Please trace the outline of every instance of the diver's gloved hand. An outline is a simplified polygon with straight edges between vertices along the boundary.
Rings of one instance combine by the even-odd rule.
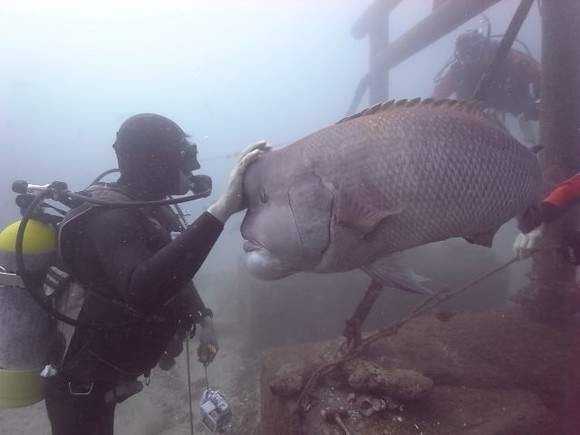
[[[199,336],[200,343],[197,351],[198,355],[198,360],[205,365],[209,365],[214,359],[219,350],[219,346],[212,319],[209,315],[200,320],[201,330]]]
[[[543,224],[548,224],[557,220],[565,211],[550,202],[543,201],[537,205],[529,205],[521,214],[517,216],[517,228],[523,233],[528,233]]]
[[[546,225],[542,224],[528,233],[522,233],[518,235],[514,242],[513,246],[514,254],[519,260],[523,260],[530,257],[539,247],[539,246],[544,239],[544,230],[545,226]]]
[[[528,233],[540,226],[544,222],[544,218],[543,213],[541,209],[538,205],[530,205],[519,215],[517,217],[517,226],[520,232],[524,233]]]
[[[251,145],[242,151],[237,164],[230,173],[228,184],[224,192],[217,201],[208,208],[208,212],[224,224],[230,216],[242,210],[246,207],[243,197],[243,178],[248,166],[265,152],[271,150],[271,146],[265,141],[260,141]]]

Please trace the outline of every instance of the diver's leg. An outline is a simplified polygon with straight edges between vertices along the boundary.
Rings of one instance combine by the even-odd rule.
[[[71,394],[68,380],[57,375],[47,379],[47,393],[45,403],[52,430],[52,435],[113,435],[115,403],[104,402],[104,391],[110,389],[110,385],[95,385],[89,394],[83,395],[82,392],[89,392],[88,388],[83,391],[84,385],[73,384],[73,391],[78,394]]]

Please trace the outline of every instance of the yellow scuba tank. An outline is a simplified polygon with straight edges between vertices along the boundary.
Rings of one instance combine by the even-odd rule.
[[[40,374],[46,363],[48,350],[53,330],[51,321],[48,315],[33,299],[28,291],[42,292],[42,287],[26,289],[21,279],[16,273],[16,239],[20,221],[10,225],[0,232],[0,409],[15,408],[28,406],[44,399],[44,381]],[[27,222],[24,234],[22,247],[24,264],[28,272],[40,274],[53,263],[56,252],[56,232],[54,227],[32,219]]]

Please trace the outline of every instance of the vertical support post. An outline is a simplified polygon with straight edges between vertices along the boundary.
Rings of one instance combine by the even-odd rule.
[[[360,81],[355,92],[355,95],[346,113],[346,116],[351,115],[359,106],[368,88],[369,91],[369,104],[373,104],[384,101],[388,99],[389,87],[388,83],[389,77],[389,68],[375,67],[374,57],[387,47],[389,43],[389,18],[390,12],[403,0],[375,0],[352,26],[351,33],[355,39],[361,39],[368,35],[369,37],[369,72]]]
[[[541,142],[544,147],[541,158],[544,176],[549,188],[580,171],[580,74],[580,45],[572,42],[577,40],[580,23],[580,3],[576,0],[542,1],[542,70],[543,76],[541,92],[540,119]],[[537,319],[552,323],[560,323],[568,321],[578,308],[577,293],[576,268],[568,264],[554,251],[536,253],[532,266],[532,280],[523,304]],[[558,241],[569,232],[577,229],[577,216],[570,212],[559,221],[547,228],[548,235]]]
[[[374,16],[369,28],[369,80],[368,84],[369,94],[369,105],[373,105],[384,101],[388,99],[389,89],[389,69],[374,63],[374,57],[389,45],[389,12],[385,13],[387,14]]]

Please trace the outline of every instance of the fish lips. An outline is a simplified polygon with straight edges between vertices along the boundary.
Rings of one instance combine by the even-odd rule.
[[[248,240],[243,243],[243,251],[247,253],[259,250],[264,249],[261,245],[254,241],[253,241]]]
[[[264,280],[277,280],[292,274],[296,272],[296,269],[291,267],[280,258],[275,255],[263,246],[256,242],[251,240],[244,241],[243,247],[245,254],[247,267],[252,274],[258,278]]]

